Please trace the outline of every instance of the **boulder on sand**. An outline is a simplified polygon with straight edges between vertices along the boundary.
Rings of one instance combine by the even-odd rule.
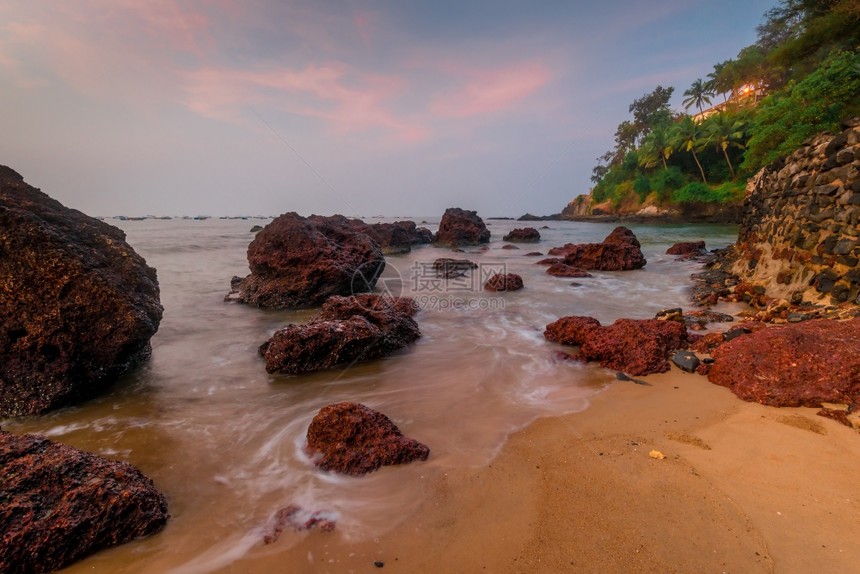
[[[384,297],[376,294],[362,294],[348,297],[333,296],[328,299],[319,312],[306,323],[301,325],[291,324],[275,332],[270,339],[259,348],[259,354],[265,358],[267,373],[299,374],[382,357],[408,345],[420,337],[420,331],[413,317],[418,308],[413,299]]]
[[[24,182],[21,176],[8,167],[0,166],[0,418],[37,414],[93,397],[107,388],[126,372],[146,361],[151,354],[150,339],[157,331],[162,315],[156,271],[126,243],[124,231],[66,207]]]
[[[847,321],[818,319],[766,328],[728,340],[713,351],[714,362],[708,375],[710,382],[727,387],[742,399],[772,406],[804,407],[820,407],[822,402],[847,404],[860,408],[860,317]]]
[[[128,463],[114,461],[33,435],[15,435],[0,430],[0,572],[37,573],[59,570],[96,551],[157,532],[165,525],[168,515],[166,499],[140,471]]]
[[[438,247],[454,247],[471,246],[489,242],[491,234],[482,220],[475,211],[469,211],[458,208],[448,208],[442,217],[439,228],[432,241],[432,245]]]
[[[308,448],[318,468],[353,475],[362,475],[375,470],[384,465],[405,464],[416,460],[423,461],[429,456],[429,448],[416,440],[405,437],[388,417],[361,404],[342,402],[325,407],[314,417],[307,431]]]
[[[546,326],[544,335],[548,340],[568,345],[576,345],[580,347],[580,358],[587,361],[599,359],[601,366],[632,375],[644,375],[667,371],[670,367],[668,359],[672,352],[688,346],[687,332],[684,323],[675,321],[619,319],[609,326],[602,326],[595,318],[576,316],[562,318]]]
[[[227,299],[266,308],[290,308],[320,305],[333,294],[344,296],[371,291],[385,266],[382,250],[369,235],[355,230],[349,219],[339,215],[327,217],[313,215],[307,218],[292,212],[280,216],[266,226],[249,245],[247,255],[251,274],[242,279],[235,276],[231,282],[232,290]]]
[[[639,242],[631,230],[620,225],[601,243],[577,244],[567,244],[562,247],[553,248],[549,251],[550,255],[564,255],[564,264],[588,270],[600,270],[605,271],[638,269],[645,265],[646,261],[641,251]]]

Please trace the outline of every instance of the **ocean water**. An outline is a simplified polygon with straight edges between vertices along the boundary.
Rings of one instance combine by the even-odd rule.
[[[126,230],[128,242],[157,270],[165,312],[148,364],[126,377],[100,398],[44,416],[3,422],[4,429],[17,433],[36,433],[111,458],[128,461],[140,468],[169,499],[171,519],[162,533],[102,552],[66,569],[70,572],[154,572],[203,573],[234,565],[260,546],[267,522],[278,509],[295,503],[308,512],[320,511],[338,523],[333,536],[348,542],[371,539],[389,530],[421,502],[423,476],[452,469],[489,464],[511,434],[539,418],[587,409],[590,398],[613,382],[615,373],[596,366],[554,360],[553,352],[564,349],[543,339],[544,325],[566,315],[590,315],[607,324],[620,317],[649,318],[664,307],[688,307],[689,276],[700,268],[697,263],[677,261],[664,253],[674,242],[704,239],[709,248],[725,247],[737,237],[735,226],[632,225],[648,262],[644,269],[626,272],[594,272],[592,278],[570,279],[552,277],[526,253],[569,243],[600,242],[615,224],[487,220],[493,235],[488,249],[467,248],[465,254],[423,245],[406,255],[389,256],[378,290],[414,297],[422,308],[416,318],[423,336],[416,344],[390,357],[351,367],[300,376],[267,375],[257,349],[279,326],[308,320],[314,310],[268,311],[223,301],[232,276],[248,274],[246,250],[255,220],[182,220],[108,221]],[[362,477],[346,477],[315,470],[304,451],[306,429],[319,408],[338,401],[357,401],[386,414],[405,434],[430,446],[428,461],[383,469]],[[468,258],[481,266],[466,278],[440,283],[428,268],[437,257]],[[481,277],[496,270],[521,274],[526,288],[516,292],[499,294],[481,291]],[[546,225],[540,244],[518,244],[518,250],[502,250],[502,236],[514,227]],[[293,543],[302,535],[291,533],[275,542],[282,547]],[[425,225],[435,232],[439,218],[419,218]]]

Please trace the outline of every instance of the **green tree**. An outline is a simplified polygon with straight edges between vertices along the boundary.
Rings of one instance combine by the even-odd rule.
[[[760,105],[754,118],[752,132],[743,167],[751,171],[756,170],[781,156],[786,155],[801,146],[802,142],[818,132],[837,129],[840,118],[860,111],[860,76],[857,69],[859,57],[851,52],[835,52],[818,69],[797,84],[789,83],[785,93],[768,96]]]
[[[729,61],[725,61],[714,65],[714,70],[707,75],[706,89],[710,92],[723,95],[725,103],[727,100],[727,95],[732,89],[732,83],[728,75],[726,67]]]
[[[664,125],[658,125],[652,129],[644,139],[639,150],[639,164],[644,167],[649,168],[653,168],[656,164],[658,159],[662,162],[663,168],[667,169],[667,160],[671,155],[673,151],[672,144],[669,134],[669,129]]]
[[[707,140],[703,138],[702,127],[689,116],[685,116],[682,120],[673,126],[671,137],[673,148],[691,153],[700,172],[703,182],[707,183],[705,173],[699,160],[696,151],[706,144]]]
[[[734,147],[742,150],[745,149],[745,140],[744,123],[737,116],[723,112],[709,117],[706,121],[704,127],[710,141],[716,145],[717,150],[722,152],[730,170],[732,182],[736,179],[736,174],[732,163],[728,154],[728,149]]]
[[[640,142],[655,126],[671,121],[672,114],[669,102],[674,91],[674,87],[664,88],[658,85],[652,92],[645,94],[630,105],[628,110],[634,117],[633,125],[635,129],[637,138]]]
[[[690,88],[684,92],[685,99],[683,101],[685,108],[688,109],[694,105],[699,108],[700,114],[702,113],[704,104],[711,104],[710,97],[714,95],[714,93],[702,79],[700,78],[694,81]]]

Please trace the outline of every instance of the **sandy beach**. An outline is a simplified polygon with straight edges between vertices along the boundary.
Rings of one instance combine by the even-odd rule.
[[[780,409],[744,402],[700,376],[686,374],[674,368],[671,372],[642,378],[648,385],[618,381],[596,397],[586,411],[561,417],[543,418],[510,437],[501,454],[486,467],[424,477],[428,502],[389,532],[373,541],[351,544],[334,533],[284,534],[303,537],[299,544],[262,546],[224,572],[271,572],[288,570],[292,572],[671,572],[851,572],[859,565],[860,488],[851,464],[860,458],[860,437],[856,431],[815,414],[815,408]],[[659,451],[665,458],[653,458],[650,451]]]

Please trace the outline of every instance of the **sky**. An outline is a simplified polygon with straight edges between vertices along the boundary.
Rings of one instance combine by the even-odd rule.
[[[91,215],[275,215],[289,211],[354,216],[437,216],[452,205],[477,211],[484,217],[558,213],[575,196],[588,192],[595,159],[612,147],[615,127],[630,117],[628,105],[658,85],[676,87],[672,107],[682,111],[682,92],[756,39],[755,28],[777,0],[609,0],[603,1],[413,0],[2,0],[0,8],[0,161],[57,200]]]

